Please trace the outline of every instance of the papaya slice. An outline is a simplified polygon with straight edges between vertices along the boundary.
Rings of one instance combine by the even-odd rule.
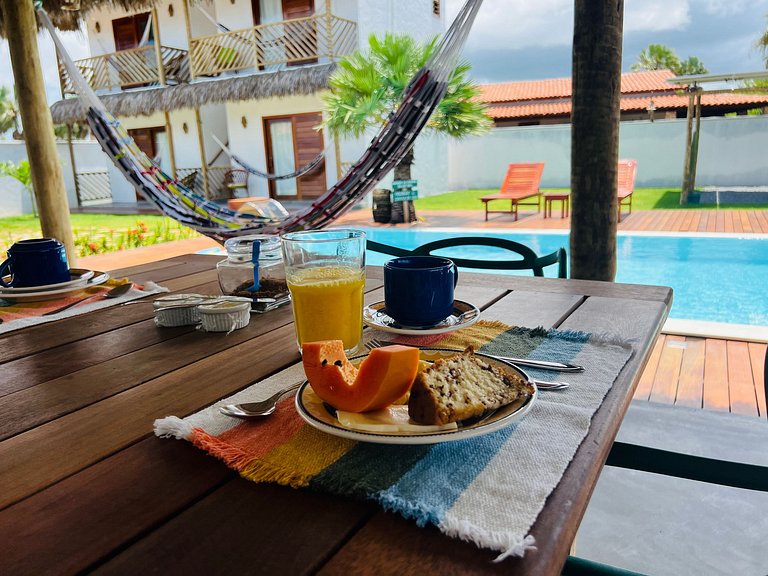
[[[411,347],[396,345],[373,349],[360,365],[359,369],[350,362],[344,353],[342,340],[305,343],[302,348],[303,367],[308,380],[315,393],[323,400],[338,410],[350,412],[364,412],[381,409],[395,402],[409,391],[419,367],[419,349]]]

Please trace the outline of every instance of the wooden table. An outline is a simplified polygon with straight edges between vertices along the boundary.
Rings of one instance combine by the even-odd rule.
[[[671,304],[670,288],[525,277],[464,274],[456,297],[479,305],[487,315],[511,324],[618,333],[633,343],[634,353],[595,415],[590,432],[532,529],[539,548],[522,558],[492,564],[495,553],[451,538],[364,503],[306,491],[248,482],[186,442],[155,438],[151,432],[154,419],[170,415],[186,416],[298,361],[290,306],[254,318],[248,327],[226,336],[202,333],[189,327],[157,329],[148,303],[117,307],[0,335],[0,543],[0,574],[57,574],[83,571],[113,574],[181,573],[188,574],[558,574],[641,372]],[[137,281],[153,280],[180,292],[218,293],[213,256],[191,255],[117,271]],[[381,267],[369,269],[365,302],[372,303],[383,299]]]
[[[550,193],[544,194],[544,218],[552,217],[552,203],[555,201],[561,201],[561,219],[562,219],[570,215],[570,192],[565,193]]]

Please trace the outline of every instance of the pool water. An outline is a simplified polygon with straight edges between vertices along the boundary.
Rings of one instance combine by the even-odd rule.
[[[671,286],[674,290],[673,306],[670,313],[670,318],[763,326],[768,326],[768,239],[763,235],[738,237],[620,234],[618,238],[617,282],[639,284]],[[456,235],[456,230],[399,230],[372,228],[364,230],[369,239],[386,244],[411,249],[432,241]],[[568,233],[526,233],[485,231],[477,233],[462,229],[461,236],[489,236],[510,239],[529,246],[539,255],[548,254],[563,246],[569,251]],[[473,259],[510,259],[509,255],[500,249],[481,247],[447,248],[444,254]],[[370,251],[366,255],[367,264],[381,265],[392,257]],[[497,273],[531,275],[531,271],[491,271]],[[556,265],[546,268],[545,276],[556,277]]]

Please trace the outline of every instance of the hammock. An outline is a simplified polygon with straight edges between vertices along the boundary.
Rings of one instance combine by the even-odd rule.
[[[274,234],[298,230],[323,228],[348,211],[379,183],[381,178],[394,168],[413,146],[416,138],[445,94],[449,78],[482,0],[467,0],[451,26],[438,44],[423,68],[416,73],[405,89],[401,104],[389,117],[362,156],[336,184],[306,209],[280,221],[267,217],[236,212],[210,201],[195,193],[167,174],[141,151],[117,120],[111,116],[82,76],[65,49],[41,3],[36,6],[38,16],[51,35],[75,89],[88,108],[87,117],[92,130],[103,149],[140,195],[168,216],[220,242],[235,236],[257,233]]]
[[[323,161],[327,148],[323,150],[307,163],[293,172],[281,175],[270,173],[260,171],[250,165],[235,154],[213,134],[209,134],[226,155],[248,172],[258,177],[273,180],[281,180],[298,178],[312,171]]]

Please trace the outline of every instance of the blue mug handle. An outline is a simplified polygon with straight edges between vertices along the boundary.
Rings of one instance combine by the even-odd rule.
[[[458,282],[459,274],[458,268],[455,262],[451,261],[454,269],[454,280],[453,284],[455,289]]]
[[[10,266],[12,262],[12,258],[8,257],[0,266],[0,285],[4,287],[8,288],[12,287],[12,282],[7,284],[3,280],[3,276],[6,276],[7,270]]]

